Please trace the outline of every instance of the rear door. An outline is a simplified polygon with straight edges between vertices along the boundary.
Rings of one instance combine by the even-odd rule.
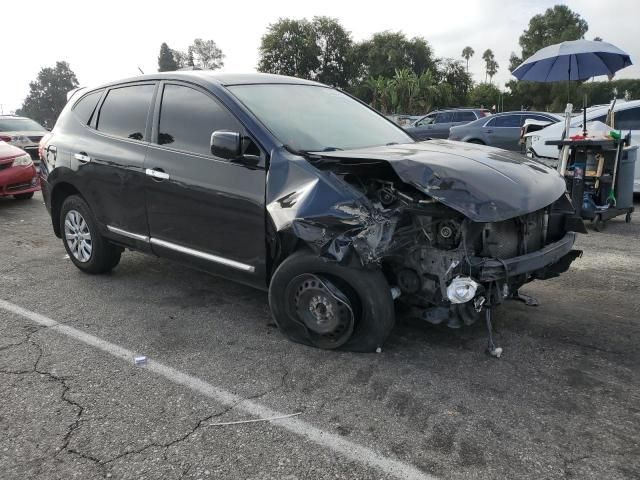
[[[487,144],[496,147],[511,150],[519,150],[518,144],[521,124],[523,119],[521,114],[506,114],[492,117],[484,127],[485,134],[490,143]]]
[[[145,192],[152,249],[159,255],[176,259],[225,276],[264,287],[266,250],[265,235],[265,208],[264,204],[266,177],[265,157],[233,114],[210,93],[196,86],[179,82],[162,82],[155,108],[153,138],[145,163]],[[212,155],[210,149],[211,133],[217,130],[227,130],[241,133],[246,138],[245,145],[255,149],[254,154],[261,159],[254,164],[230,161]]]
[[[111,232],[122,232],[119,236],[125,242],[148,234],[143,186],[146,179],[143,168],[150,132],[151,107],[156,87],[155,82],[144,82],[112,87],[102,94],[99,106],[91,116],[89,125],[85,126],[82,134],[75,136],[70,160],[94,214]],[[79,101],[74,107],[83,118],[90,115],[84,109],[92,110],[94,98],[88,97],[86,102]]]
[[[477,119],[475,114],[471,111],[455,111],[453,117],[453,124],[450,126],[454,126],[463,125],[474,121]]]

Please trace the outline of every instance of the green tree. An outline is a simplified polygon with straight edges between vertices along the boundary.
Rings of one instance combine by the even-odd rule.
[[[60,113],[67,102],[67,93],[72,90],[78,87],[78,82],[75,74],[70,68],[68,63],[63,61],[57,61],[54,68],[48,67],[42,68],[38,74],[36,80],[29,83],[30,90],[21,108],[17,110],[17,114],[29,117],[49,128],[53,127]]]
[[[386,31],[375,33],[370,39],[357,44],[355,56],[359,64],[359,72],[365,77],[377,77],[392,78],[397,70],[409,69],[418,75],[428,70],[435,70],[437,63],[433,56],[433,52],[427,41],[420,37],[409,39],[401,32],[393,32]]]
[[[225,55],[214,40],[204,40],[200,38],[196,38],[188,49],[188,52],[183,61],[184,66],[194,66],[206,70],[215,70],[220,68],[225,65],[223,59]]]
[[[466,71],[468,72],[469,59],[475,54],[475,52],[472,47],[468,46],[466,46],[462,51],[461,57],[462,56],[466,61]]]
[[[498,104],[500,96],[500,90],[495,86],[489,83],[480,83],[471,90],[469,96],[469,100],[472,106],[479,107],[490,108],[494,105]]]
[[[540,49],[564,41],[583,39],[588,29],[588,23],[577,14],[564,5],[557,5],[552,8],[547,9],[544,14],[536,15],[530,19],[528,27],[519,38],[519,44],[522,50],[519,58],[514,52],[510,58],[509,68],[512,72],[517,66]],[[525,106],[541,110],[546,110],[552,108],[559,111],[563,110],[562,106],[567,100],[567,85],[558,83],[551,84],[517,81],[513,80],[506,85],[511,92],[509,101],[514,105]],[[574,89],[571,100],[575,102],[580,100]]]
[[[318,54],[318,68],[313,77],[321,83],[346,88],[354,75],[354,69],[352,63],[352,55],[353,43],[349,32],[344,29],[337,19],[324,16],[315,16],[311,23]]]
[[[451,91],[451,101],[453,105],[462,106],[466,104],[468,99],[468,93],[473,86],[473,82],[471,76],[460,61],[451,59],[443,59],[440,63],[438,73],[439,80],[449,86]]]
[[[540,49],[550,45],[565,41],[575,40],[583,38],[588,29],[588,24],[580,15],[574,12],[565,5],[558,5],[547,9],[544,14],[540,14],[536,15],[530,19],[528,27],[519,38],[519,43],[522,49],[522,58],[526,59]]]
[[[321,49],[316,42],[316,35],[312,24],[306,19],[299,20],[283,18],[268,26],[267,32],[262,38],[259,53],[258,71],[286,75],[310,79],[314,78],[320,66]]]
[[[171,71],[175,71],[179,68],[175,58],[173,50],[168,47],[167,43],[162,42],[158,59],[159,72]]]

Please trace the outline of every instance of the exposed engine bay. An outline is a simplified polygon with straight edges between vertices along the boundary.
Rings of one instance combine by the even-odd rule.
[[[577,217],[562,181],[547,167],[495,149],[479,150],[484,156],[473,158],[434,149],[454,143],[430,141],[429,150],[418,144],[411,149],[395,150],[388,146],[378,159],[375,151],[357,152],[333,152],[307,155],[307,161],[322,173],[319,180],[268,205],[270,215],[321,256],[340,263],[349,263],[355,257],[365,267],[382,269],[399,302],[413,316],[435,324],[444,323],[454,328],[477,321],[486,307],[496,306],[506,298],[518,295],[518,289],[527,282],[554,277],[565,271],[582,252],[572,249],[576,232],[587,232],[581,220]],[[299,209],[287,219],[282,214],[292,207]]]

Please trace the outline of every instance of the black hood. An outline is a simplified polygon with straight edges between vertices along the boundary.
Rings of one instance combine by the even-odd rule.
[[[566,190],[565,181],[556,171],[522,155],[491,147],[445,140],[430,140],[423,142],[349,150],[312,153],[323,158],[353,163],[369,161],[387,161],[401,180],[477,222],[491,222],[500,221],[533,212],[549,205],[559,198]]]

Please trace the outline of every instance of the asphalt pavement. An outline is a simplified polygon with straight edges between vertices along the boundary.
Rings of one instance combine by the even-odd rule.
[[[527,285],[522,291],[540,300],[538,308],[510,301],[496,313],[496,343],[505,350],[500,360],[485,355],[487,337],[483,324],[455,331],[402,318],[381,354],[357,354],[323,351],[291,343],[280,335],[268,312],[267,294],[154,257],[128,251],[112,274],[91,277],[76,270],[53,231],[40,194],[27,202],[0,198],[0,479],[210,479],[382,479],[393,478],[454,479],[516,478],[521,479],[637,479],[640,471],[640,218],[627,225],[621,218],[610,221],[605,232],[580,236],[578,246],[586,252],[563,277]],[[146,355],[148,364],[135,366],[133,355]]]

